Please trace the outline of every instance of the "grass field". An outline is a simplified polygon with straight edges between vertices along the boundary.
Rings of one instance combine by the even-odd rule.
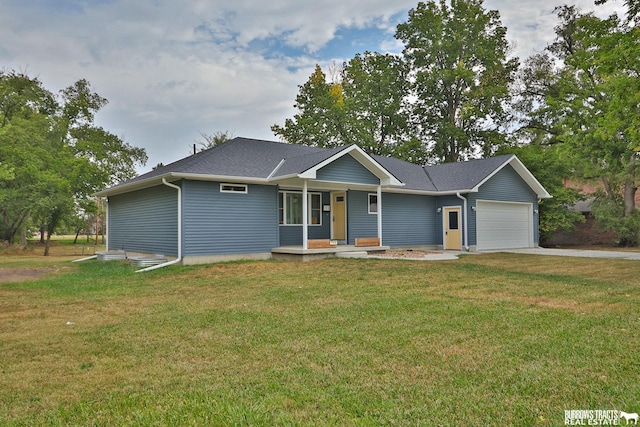
[[[47,268],[47,275],[35,281],[0,284],[0,425],[150,425],[377,425],[563,426],[565,410],[584,409],[640,412],[640,264],[634,261],[544,257],[509,254],[468,255],[457,261],[430,262],[338,259],[301,263],[271,261],[227,263],[192,267],[171,267],[139,275],[123,262],[68,263],[68,257],[0,256],[0,268]]]

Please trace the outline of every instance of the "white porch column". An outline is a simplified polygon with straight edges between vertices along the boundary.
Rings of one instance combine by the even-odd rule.
[[[303,181],[303,190],[302,194],[303,198],[302,205],[303,220],[302,224],[303,228],[303,248],[304,250],[308,249],[308,186],[307,181],[305,178]]]
[[[380,244],[381,247],[382,245],[382,198],[381,187],[380,184],[377,188],[377,226],[378,236]]]

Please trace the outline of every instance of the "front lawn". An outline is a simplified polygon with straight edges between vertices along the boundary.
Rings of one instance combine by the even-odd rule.
[[[172,267],[136,275],[126,263],[87,261],[76,265],[62,260],[47,260],[48,275],[28,283],[0,283],[0,425],[435,425],[484,425],[511,426],[564,424],[565,410],[620,410],[640,413],[640,263],[632,261],[530,256],[510,254],[482,254],[444,262],[335,259],[304,263],[270,261],[229,263],[192,267]],[[0,267],[34,266],[32,259],[4,258]]]

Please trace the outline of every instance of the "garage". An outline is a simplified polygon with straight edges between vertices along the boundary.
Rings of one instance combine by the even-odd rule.
[[[533,233],[533,209],[532,204],[526,203],[483,201],[476,201],[476,210],[477,250],[488,250],[503,249],[526,248],[534,246]]]

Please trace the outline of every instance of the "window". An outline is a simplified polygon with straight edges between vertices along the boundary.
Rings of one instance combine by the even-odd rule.
[[[302,193],[294,192],[279,192],[279,223],[282,225],[301,225],[303,222],[302,204],[303,205]],[[307,208],[309,213],[308,220],[309,225],[322,225],[322,198],[320,193],[308,193],[308,204]]]
[[[235,184],[221,183],[220,186],[220,192],[231,193],[238,193],[247,194],[248,192],[248,186],[245,184]]]
[[[449,213],[448,223],[450,231],[451,230],[458,230],[459,228],[459,223],[458,225],[459,220],[458,215],[458,211],[456,210],[450,210]]]
[[[368,213],[371,214],[377,214],[378,212],[378,199],[377,194],[368,194]]]

